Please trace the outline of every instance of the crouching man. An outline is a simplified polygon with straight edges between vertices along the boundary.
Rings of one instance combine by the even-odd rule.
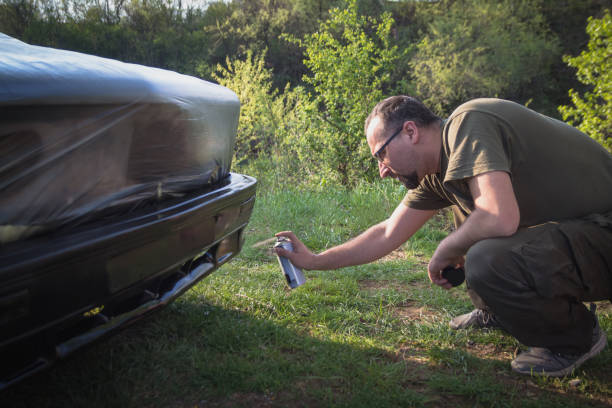
[[[452,286],[440,273],[447,266],[464,266],[468,291],[476,309],[470,313],[451,319],[452,329],[500,327],[530,348],[512,361],[512,369],[520,373],[565,376],[606,347],[607,337],[600,327],[593,307],[589,310],[582,302],[612,299],[612,154],[577,129],[512,102],[495,99],[476,99],[459,106],[444,122],[416,99],[406,96],[393,96],[378,103],[365,122],[366,139],[372,153],[378,161],[380,176],[396,178],[408,188],[407,194],[389,218],[345,243],[315,255],[290,231],[277,233],[292,240],[294,252],[277,249],[277,253],[287,257],[297,266],[310,270],[326,270],[371,262],[386,255],[406,241],[441,208],[452,206],[457,228],[439,244],[428,265],[429,279],[446,290]]]

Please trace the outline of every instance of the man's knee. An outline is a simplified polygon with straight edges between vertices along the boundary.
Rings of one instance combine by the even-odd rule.
[[[477,292],[482,288],[487,287],[494,281],[498,280],[500,272],[507,266],[511,264],[511,254],[509,246],[502,237],[482,240],[473,245],[468,251],[466,255],[465,271],[466,275],[466,280],[469,287]]]

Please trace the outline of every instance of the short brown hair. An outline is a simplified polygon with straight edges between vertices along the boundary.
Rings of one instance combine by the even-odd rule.
[[[421,102],[415,98],[403,95],[397,95],[385,99],[379,102],[373,109],[365,121],[364,130],[367,134],[367,129],[371,120],[376,116],[380,116],[385,128],[399,127],[404,121],[409,120],[414,121],[418,127],[426,127],[435,122],[442,120]]]

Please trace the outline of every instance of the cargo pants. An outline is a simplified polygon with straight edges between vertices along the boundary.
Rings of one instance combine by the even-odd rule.
[[[558,353],[581,354],[590,349],[594,319],[583,302],[612,299],[612,212],[605,215],[596,214],[580,219],[548,223],[520,229],[512,236],[482,240],[471,247],[467,253],[465,267],[468,292],[475,306],[490,310],[496,317],[503,329],[527,346],[544,347]]]

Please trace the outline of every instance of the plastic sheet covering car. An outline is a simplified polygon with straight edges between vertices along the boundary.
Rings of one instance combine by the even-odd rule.
[[[243,230],[251,214],[255,193],[255,179],[229,172],[240,106],[236,95],[224,87],[177,73],[73,52],[29,45],[0,33],[0,359],[0,389],[44,367],[56,359],[170,301],[240,250]]]

